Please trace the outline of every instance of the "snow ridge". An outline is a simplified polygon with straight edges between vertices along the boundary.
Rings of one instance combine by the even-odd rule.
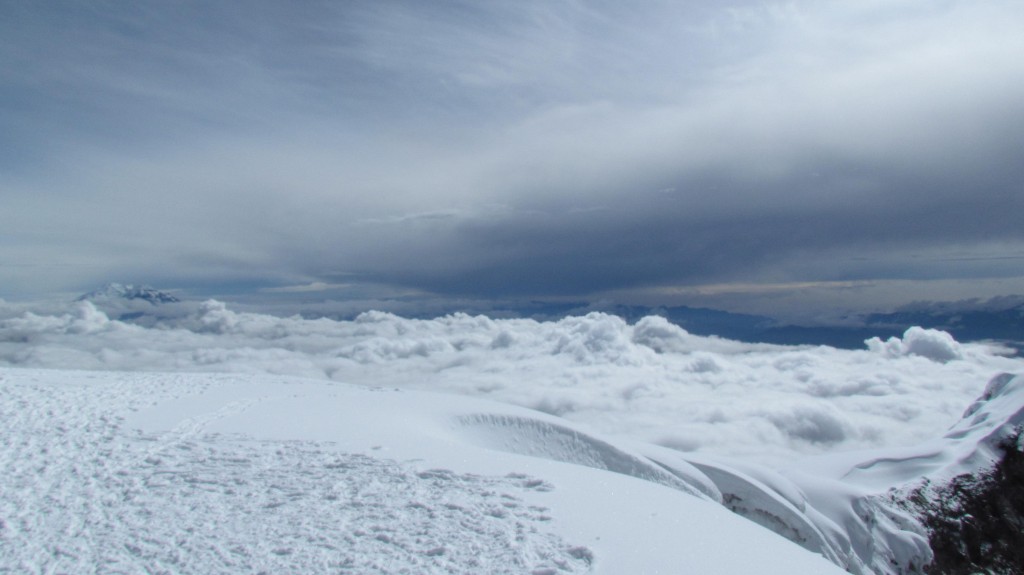
[[[959,475],[979,473],[990,468],[1001,456],[999,444],[1014,432],[1018,426],[1024,425],[1024,376],[1006,373],[993,376],[981,396],[965,410],[963,417],[940,438],[909,447],[882,449],[858,461],[849,456],[836,458],[840,463],[834,466],[840,470],[839,477],[846,481],[881,491],[889,489],[911,490],[924,481],[942,484]]]
[[[887,500],[846,484],[817,477],[797,475],[799,482],[764,467],[691,454],[685,454],[655,446],[620,447],[587,433],[543,418],[487,413],[460,416],[458,422],[475,442],[489,448],[611,471],[667,486],[717,503],[855,574],[899,575],[919,572],[932,558],[924,528],[908,513],[899,509]]]
[[[459,423],[471,431],[474,439],[482,445],[500,450],[611,471],[660,484],[700,497],[707,497],[699,482],[677,472],[672,473],[643,458],[628,453],[605,441],[562,425],[536,419],[503,414],[475,414],[459,417]]]

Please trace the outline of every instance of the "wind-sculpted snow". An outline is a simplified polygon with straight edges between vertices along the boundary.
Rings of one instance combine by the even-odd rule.
[[[1020,359],[1002,356],[984,345],[958,343],[943,332],[913,328],[901,339],[871,340],[863,351],[844,351],[826,347],[782,347],[695,336],[659,317],[647,317],[631,325],[614,316],[597,313],[548,322],[455,314],[430,320],[412,320],[381,312],[366,312],[351,322],[235,312],[221,301],[157,306],[162,314],[115,321],[89,302],[77,302],[68,309],[27,311],[10,304],[0,307],[0,365],[90,369],[264,373],[452,392],[490,398],[548,412],[611,433],[688,451],[725,454],[779,463],[800,455],[914,443],[938,435],[954,422],[993,374],[1024,367]]]
[[[684,455],[685,460],[711,481],[720,495],[721,503],[731,510],[856,574],[896,574],[919,573],[932,557],[923,528],[910,516],[882,498],[844,483],[816,476],[795,474],[795,481],[765,467],[692,455]],[[665,455],[648,450],[644,452],[655,461],[661,463]]]
[[[704,494],[702,487],[704,481],[692,480],[678,471],[670,472],[643,458],[627,453],[602,440],[558,424],[527,417],[489,414],[475,414],[459,418],[460,424],[471,430],[474,438],[482,445],[509,452],[577,464],[627,475],[654,482],[695,495]],[[696,468],[694,475],[700,475]]]

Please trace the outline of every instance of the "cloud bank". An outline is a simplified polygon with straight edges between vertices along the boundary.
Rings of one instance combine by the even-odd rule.
[[[629,325],[618,317],[595,313],[549,322],[456,314],[429,320],[412,320],[381,312],[367,312],[352,321],[312,320],[234,312],[223,303],[211,300],[166,316],[147,326],[113,320],[89,302],[78,302],[68,309],[32,312],[6,303],[0,310],[0,365],[76,369],[255,373],[297,376],[377,386],[442,391],[489,398],[556,414],[603,432],[659,443],[676,449],[740,456],[773,463],[820,452],[908,444],[939,435],[957,420],[994,374],[1024,370],[1021,359],[999,356],[983,345],[958,343],[943,332],[915,328],[887,342],[872,339],[862,351],[843,351],[825,347],[788,347],[745,343],[693,335],[655,315]]]
[[[8,112],[0,125],[4,234],[0,270],[11,295],[87,288],[117,277],[209,291],[315,285],[383,286],[453,297],[566,296],[704,284],[1017,279],[1024,250],[1020,149],[1024,146],[1023,14],[1016,2],[740,2],[727,6],[700,6],[650,0],[624,8],[613,3],[519,2],[513,6],[459,2],[356,2],[288,7],[258,1],[234,11],[202,3],[109,8],[68,4],[3,8],[0,103]]]

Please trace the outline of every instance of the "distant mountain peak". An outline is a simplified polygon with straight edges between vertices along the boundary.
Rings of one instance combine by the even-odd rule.
[[[139,300],[155,305],[179,302],[180,299],[171,294],[143,284],[129,284],[111,283],[98,290],[80,296],[77,301]]]

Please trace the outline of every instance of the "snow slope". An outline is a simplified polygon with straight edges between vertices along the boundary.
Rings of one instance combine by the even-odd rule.
[[[2,368],[0,372],[0,428],[5,439],[0,455],[0,573],[533,573],[837,573],[842,571],[823,559],[731,513],[705,494],[707,479],[694,470],[669,473],[638,454],[557,418],[523,409],[468,398],[266,376],[137,374]]]
[[[1024,425],[1024,376],[1005,373],[992,378],[976,401],[966,408],[961,419],[940,437],[916,445],[893,447],[866,452],[853,452],[806,459],[799,465],[805,472],[828,476],[881,493],[893,489],[902,490],[915,487],[925,481],[936,484],[942,484],[959,475],[975,473],[991,467],[1000,457],[999,444],[1013,434],[1014,429]]]

